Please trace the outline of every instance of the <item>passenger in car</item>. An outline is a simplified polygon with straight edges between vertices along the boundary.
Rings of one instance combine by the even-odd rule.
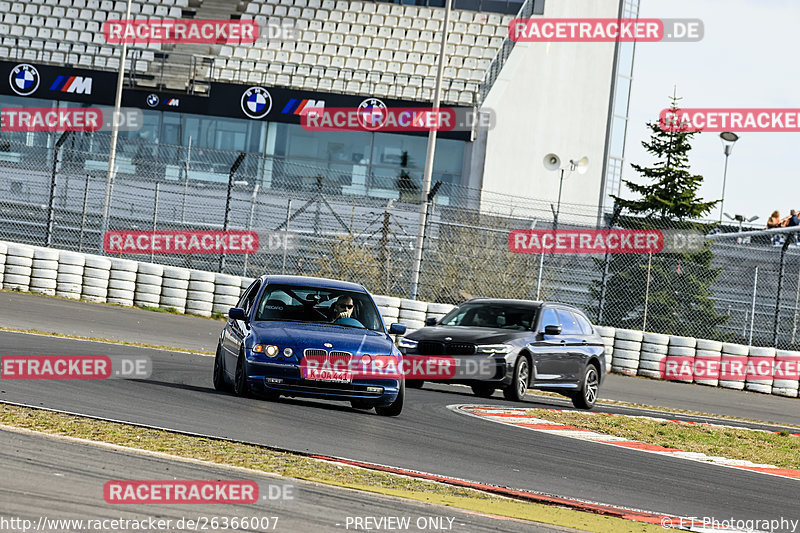
[[[351,318],[353,313],[354,305],[353,299],[350,296],[342,295],[337,300],[332,307],[331,316],[331,320],[334,321],[343,318]]]

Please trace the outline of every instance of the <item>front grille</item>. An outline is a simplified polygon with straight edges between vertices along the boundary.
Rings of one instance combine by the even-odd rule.
[[[323,358],[327,355],[327,351],[323,349],[318,349],[308,348],[304,350],[304,356],[323,357]]]
[[[417,353],[424,355],[473,355],[476,351],[476,345],[472,343],[447,343],[436,341],[419,341],[417,348]]]
[[[335,367],[348,367],[350,364],[352,358],[352,354],[348,352],[334,350],[329,353],[328,358],[328,362]]]

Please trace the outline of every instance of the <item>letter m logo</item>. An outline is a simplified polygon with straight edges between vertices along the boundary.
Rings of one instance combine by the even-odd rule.
[[[50,88],[51,91],[55,91],[78,94],[85,94],[90,95],[92,92],[92,77],[68,76],[59,75],[53,83]]]

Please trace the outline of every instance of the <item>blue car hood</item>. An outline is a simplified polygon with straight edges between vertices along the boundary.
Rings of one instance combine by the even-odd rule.
[[[380,355],[387,355],[397,353],[393,343],[385,333],[363,329],[343,326],[320,324],[278,321],[259,321],[251,324],[251,335],[254,343],[270,344],[277,345],[281,351],[287,347],[291,347],[299,358],[305,348],[316,348],[328,350],[340,350],[349,352],[355,355],[367,354]],[[325,343],[331,344],[333,347],[325,347]]]

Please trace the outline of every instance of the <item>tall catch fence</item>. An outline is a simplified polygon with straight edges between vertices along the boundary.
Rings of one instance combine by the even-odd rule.
[[[361,283],[374,293],[407,297],[410,290],[419,217],[418,191],[401,178],[404,169],[398,166],[396,177],[383,172],[377,176],[357,164],[342,166],[247,153],[231,176],[239,152],[156,145],[121,137],[116,171],[107,197],[108,136],[73,134],[56,150],[54,136],[36,144],[0,139],[0,239],[102,255],[102,230],[222,230],[229,197],[228,230],[255,230],[261,237],[261,249],[252,255],[225,255],[224,272],[250,276],[280,273],[332,277]],[[559,211],[559,229],[606,229],[612,222],[610,215],[598,220],[594,207],[522,198],[468,189],[443,181],[430,207],[419,287],[419,299],[453,304],[475,296],[553,300],[573,304],[587,311],[596,324],[794,349],[800,348],[800,249],[791,233],[708,239],[704,252],[680,254],[519,254],[509,250],[509,231],[523,229],[552,230],[555,211]],[[221,267],[219,254],[138,255],[130,259],[215,271]],[[703,232],[737,233],[738,225],[702,225]],[[639,227],[643,221],[623,216],[613,221],[617,228]],[[275,245],[270,238],[289,230],[294,246]],[[651,226],[657,229],[685,229],[685,225]],[[103,221],[107,198],[109,218]]]

